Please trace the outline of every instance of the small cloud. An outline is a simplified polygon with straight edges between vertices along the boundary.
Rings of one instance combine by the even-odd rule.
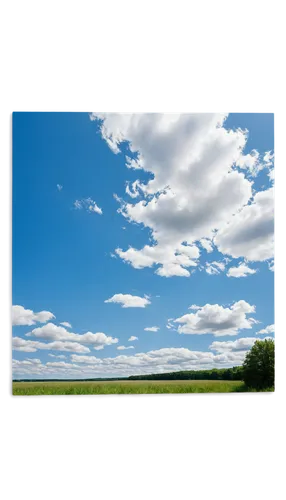
[[[274,260],[273,260],[269,262],[268,263],[268,267],[270,271],[274,272]]]
[[[110,298],[104,301],[106,303],[116,303],[120,304],[124,308],[128,308],[135,307],[144,308],[151,303],[148,296],[144,295],[146,296],[143,298],[138,296],[134,296],[129,294],[123,294],[119,293],[121,294],[116,294]]]
[[[81,201],[77,200],[74,202],[74,207],[77,209],[81,209],[83,208],[82,205]]]
[[[244,262],[241,262],[237,267],[233,267],[229,268],[228,273],[227,271],[227,276],[230,277],[238,278],[245,277],[248,275],[255,274],[257,271],[257,269],[253,269],[247,266],[248,265]]]
[[[59,184],[57,184],[57,190],[60,191],[63,189],[63,186]]]
[[[66,359],[66,356],[64,355],[56,355],[49,353],[48,356],[55,358],[62,359]]]
[[[144,328],[144,331],[157,332],[160,328],[156,326],[152,326],[154,327],[148,327]]]
[[[138,340],[138,337],[134,336],[132,336],[127,340],[129,341],[133,341]]]
[[[123,350],[134,349],[134,346],[127,346],[129,347],[123,346],[119,346],[118,345],[117,350]]]
[[[97,205],[95,201],[90,198],[85,198],[87,199],[77,200],[74,203],[75,210],[76,209],[81,210],[79,209],[84,209],[89,212],[92,212],[102,215],[103,213],[102,209]]]
[[[66,327],[71,328],[72,328],[72,325],[68,322],[61,322],[60,324]]]
[[[263,329],[257,332],[257,334],[269,334],[274,333],[275,329],[275,325],[273,324],[271,325],[269,325]]]

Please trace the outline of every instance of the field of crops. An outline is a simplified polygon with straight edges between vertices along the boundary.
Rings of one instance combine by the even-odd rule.
[[[241,392],[243,389],[243,383],[239,381],[193,380],[152,381],[140,380],[122,381],[59,381],[51,382],[47,381],[23,382],[13,382],[13,395],[73,395],[96,394],[147,394],[170,393],[214,393]]]

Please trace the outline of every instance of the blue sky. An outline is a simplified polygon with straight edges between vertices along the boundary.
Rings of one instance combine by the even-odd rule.
[[[13,113],[13,305],[23,307],[15,310],[13,336],[21,340],[14,343],[14,377],[32,378],[113,376],[199,368],[232,366],[240,363],[254,339],[274,334],[273,247],[273,176],[274,118],[272,114],[231,114],[227,116],[186,115],[170,122],[167,114],[157,120],[156,115],[125,117],[118,115],[90,115],[86,113]],[[121,302],[104,302],[117,294],[139,297],[149,302],[145,307],[129,307],[131,298],[123,297]],[[105,338],[97,337],[90,343],[82,337],[86,332],[105,333]],[[70,341],[83,346],[90,351],[66,349],[63,344]],[[183,259],[186,247],[191,252],[188,263],[182,264],[175,259]],[[150,258],[155,246],[161,252],[151,264]],[[207,252],[200,242],[206,238],[213,251]],[[62,329],[78,335],[69,339]],[[38,316],[41,311],[49,311],[51,316]],[[137,163],[130,168],[126,156]],[[156,332],[143,329],[155,326],[160,328]],[[54,349],[48,343],[63,342]],[[61,322],[69,322],[73,327],[64,327]],[[122,346],[133,347],[127,350],[117,349]],[[246,270],[246,275],[239,268],[240,263]],[[194,303],[201,309],[189,309]],[[134,335],[138,340],[128,341]]]

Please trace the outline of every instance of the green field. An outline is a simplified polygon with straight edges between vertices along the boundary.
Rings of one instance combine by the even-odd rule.
[[[62,395],[107,394],[147,394],[170,393],[215,393],[242,392],[244,388],[243,382],[239,381],[194,380],[136,380],[124,381],[118,380],[116,381],[58,381],[52,382],[48,381],[18,382],[13,382],[13,395]]]

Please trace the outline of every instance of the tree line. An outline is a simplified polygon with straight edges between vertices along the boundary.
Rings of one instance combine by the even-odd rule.
[[[155,374],[145,375],[131,376],[127,379],[132,380],[242,380],[242,366],[235,367],[222,369],[196,370],[178,371],[174,372]]]

